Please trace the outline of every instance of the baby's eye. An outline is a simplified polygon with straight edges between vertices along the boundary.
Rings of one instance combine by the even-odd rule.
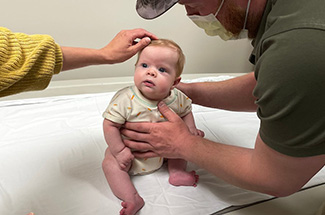
[[[163,73],[166,72],[166,69],[162,68],[159,68],[159,71]]]
[[[148,66],[146,63],[142,63],[142,67],[145,68],[149,67]]]

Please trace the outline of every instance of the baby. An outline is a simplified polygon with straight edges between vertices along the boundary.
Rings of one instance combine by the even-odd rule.
[[[160,122],[165,120],[158,110],[157,105],[159,101],[163,101],[176,113],[184,120],[192,134],[203,136],[203,132],[196,128],[191,110],[191,100],[184,94],[174,87],[182,80],[180,76],[184,67],[185,59],[184,55],[180,47],[172,41],[164,39],[153,40],[147,47],[138,53],[138,58],[135,66],[134,81],[135,86],[130,86],[120,90],[115,94],[106,110],[103,114],[104,118],[103,126],[105,139],[108,145],[103,163],[103,170],[111,189],[116,196],[122,200],[122,208],[120,212],[121,215],[133,215],[143,207],[144,201],[135,188],[131,180],[129,175],[138,175],[147,174],[157,170],[163,165],[163,158],[159,157],[150,158],[146,159],[134,158],[131,149],[124,145],[120,132],[120,128],[126,121],[133,122],[145,121],[148,122]],[[168,159],[169,183],[175,186],[195,186],[198,181],[198,176],[195,171],[187,172],[186,169],[187,161],[180,159]]]

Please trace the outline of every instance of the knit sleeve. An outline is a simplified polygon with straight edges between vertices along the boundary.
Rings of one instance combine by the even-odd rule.
[[[53,38],[47,35],[28,35],[21,33],[14,33],[7,29],[0,27],[0,97],[6,96],[26,91],[41,90],[47,87],[53,75],[59,73],[62,67],[63,61],[61,50],[59,45],[55,43]]]

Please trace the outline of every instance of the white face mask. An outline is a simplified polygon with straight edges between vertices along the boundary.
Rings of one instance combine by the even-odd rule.
[[[242,31],[238,34],[240,35],[235,35],[226,29],[225,28],[216,17],[218,14],[222,6],[223,6],[224,0],[222,0],[222,1],[216,13],[214,14],[210,14],[205,16],[195,15],[188,16],[197,26],[205,30],[205,33],[210,36],[214,36],[218,35],[221,39],[225,40],[232,40],[239,39],[248,38],[248,31],[246,28],[245,30],[246,26],[247,18],[251,0],[248,0],[248,3],[246,11],[244,25]]]

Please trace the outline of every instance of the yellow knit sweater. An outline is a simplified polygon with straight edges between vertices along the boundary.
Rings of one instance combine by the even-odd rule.
[[[25,91],[40,90],[45,89],[48,85],[53,75],[59,73],[62,67],[63,59],[60,46],[54,42],[53,38],[47,35],[28,35],[20,33],[14,33],[7,29],[0,26],[0,97],[18,93]]]

